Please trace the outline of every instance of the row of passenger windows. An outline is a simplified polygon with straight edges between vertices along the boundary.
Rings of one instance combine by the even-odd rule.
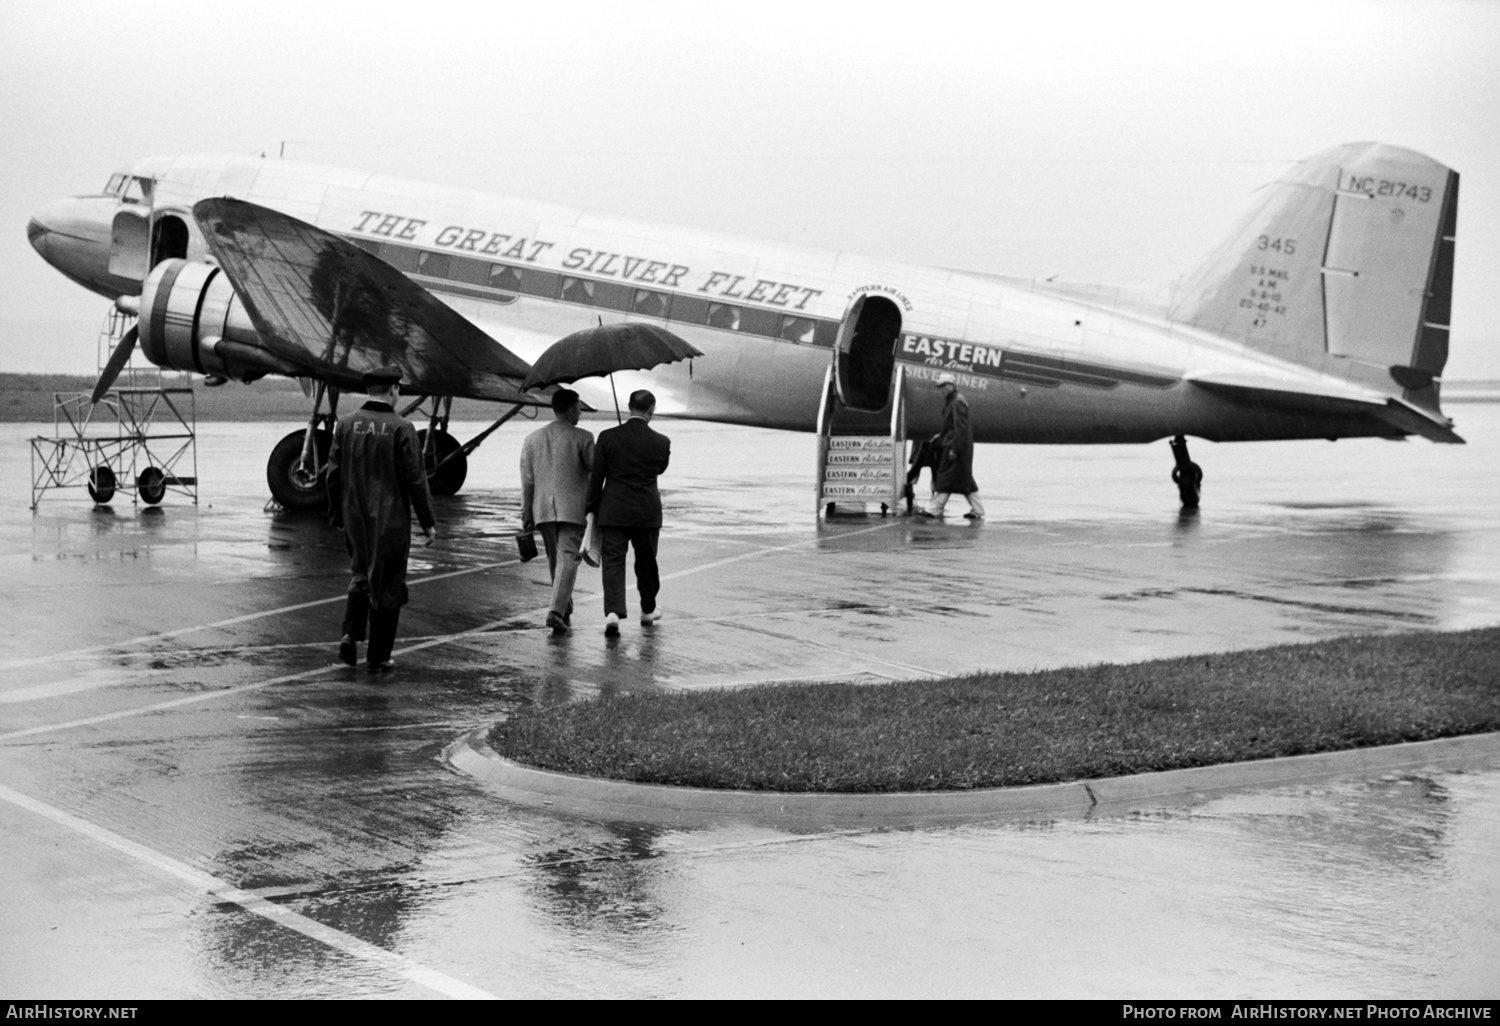
[[[832,346],[838,324],[759,308],[738,306],[695,297],[637,288],[627,284],[583,278],[543,269],[485,262],[467,257],[357,239],[350,241],[402,271],[515,293],[628,312],[798,342]]]

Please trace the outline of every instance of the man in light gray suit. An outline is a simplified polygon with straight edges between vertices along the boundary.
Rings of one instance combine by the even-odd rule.
[[[574,586],[586,521],[585,503],[594,453],[593,434],[577,426],[580,416],[579,395],[574,391],[559,388],[552,396],[554,420],[524,439],[520,463],[522,487],[523,530],[538,530],[542,534],[553,584],[550,609],[545,622],[555,635],[569,631]]]

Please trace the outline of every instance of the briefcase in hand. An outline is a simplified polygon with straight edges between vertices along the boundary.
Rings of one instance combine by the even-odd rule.
[[[523,531],[516,533],[515,538],[521,562],[531,561],[539,554],[533,531]]]
[[[586,516],[586,525],[585,532],[580,548],[579,558],[589,566],[598,567],[601,561],[602,530],[595,525],[595,514],[589,512]]]

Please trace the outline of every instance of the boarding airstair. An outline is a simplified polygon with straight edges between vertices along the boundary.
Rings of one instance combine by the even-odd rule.
[[[158,504],[169,494],[183,495],[197,505],[196,432],[195,396],[192,386],[170,386],[157,368],[140,358],[138,348],[106,393],[95,403],[90,393],[54,392],[53,434],[32,437],[32,511],[36,510],[43,495],[53,489],[84,486],[96,504],[106,505],[119,493],[130,494],[134,503]],[[100,371],[134,322],[135,318],[112,308],[102,324],[97,345]]]
[[[906,447],[904,389],[904,368],[898,363],[892,373],[892,384],[886,406],[878,411],[859,410],[843,404],[835,387],[833,366],[825,376],[818,422],[817,509],[826,517],[838,515],[866,515],[877,505],[882,516],[898,512],[905,481]]]

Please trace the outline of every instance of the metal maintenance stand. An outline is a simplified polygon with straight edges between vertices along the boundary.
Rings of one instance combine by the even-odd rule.
[[[192,387],[165,387],[157,367],[135,367],[133,358],[116,380],[116,385],[94,404],[89,393],[54,393],[54,435],[32,437],[32,511],[48,490],[84,485],[97,505],[109,503],[117,493],[129,493],[134,503],[158,504],[169,493],[183,495],[197,505],[196,424],[195,396]],[[101,327],[99,342],[100,368],[135,319],[112,309]]]

